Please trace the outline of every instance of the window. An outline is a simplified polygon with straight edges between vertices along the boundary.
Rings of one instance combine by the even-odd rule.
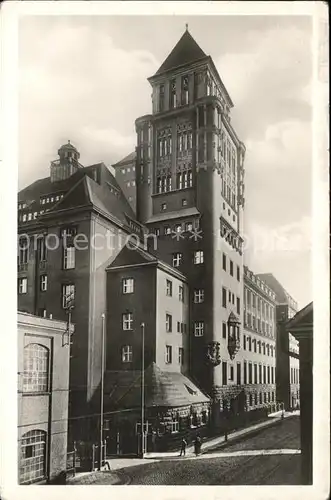
[[[124,278],[122,281],[122,290],[123,294],[130,294],[134,292],[134,279],[132,278]]]
[[[267,369],[267,383],[270,384],[270,367],[268,364]]]
[[[170,83],[170,108],[176,108],[176,81],[174,78]]]
[[[172,281],[168,280],[166,280],[166,295],[168,296],[172,296]]]
[[[237,385],[241,385],[241,363],[239,363],[241,362],[237,363]]]
[[[40,278],[40,290],[42,291],[46,291],[47,289],[47,275],[41,275]]]
[[[251,384],[252,384],[252,363],[249,363],[248,368],[248,383]]]
[[[62,286],[62,306],[64,309],[68,309],[73,307],[74,306],[75,294],[75,285],[73,284],[67,284]]]
[[[203,251],[199,250],[198,251],[194,251],[194,264],[202,264],[204,261],[204,256]]]
[[[182,204],[183,208],[185,206],[187,206],[187,200],[185,199],[182,200]]]
[[[28,239],[22,238],[20,238],[18,244],[19,247],[18,252],[18,264],[19,268],[23,269],[28,262],[28,254],[29,248]]]
[[[226,322],[223,322],[222,325],[222,336],[225,340],[227,336],[227,326]]]
[[[226,255],[224,252],[222,255],[222,266],[224,271],[226,271]]]
[[[223,286],[222,288],[222,307],[226,308],[227,306],[227,291]]]
[[[204,335],[204,322],[202,321],[196,321],[194,324],[194,334],[196,337],[200,337]]]
[[[243,366],[244,372],[244,384],[247,384],[247,363],[248,362],[244,361],[244,368]]]
[[[240,314],[240,299],[241,298],[237,297],[236,302],[236,306],[237,314]]]
[[[161,84],[159,87],[159,112],[165,111],[164,110],[164,101],[165,89],[164,84]]]
[[[184,302],[184,287],[180,285],[179,288],[178,292],[179,294],[179,300],[182,302]]]
[[[184,363],[184,349],[181,347],[179,347],[178,350],[178,363],[181,365],[185,364]]]
[[[177,421],[171,421],[169,425],[170,425],[170,431],[171,433],[175,433],[179,432],[179,422]]]
[[[181,324],[178,320],[177,322],[177,333],[181,333],[181,328],[182,330],[181,325]]]
[[[263,365],[263,382],[265,385],[266,381],[266,367],[267,366]]]
[[[47,259],[47,252],[46,239],[47,238],[43,237],[39,239],[38,240],[38,253],[39,261],[46,261]]]
[[[198,289],[194,290],[194,303],[200,303],[204,302],[204,289]]]
[[[258,382],[258,375],[257,368],[257,364],[254,364],[254,382],[252,383],[257,384]]]
[[[46,432],[41,430],[33,430],[23,434],[21,441],[21,452],[20,463],[19,480],[20,484],[32,483],[42,479],[45,477],[46,465]]]
[[[178,233],[182,232],[182,226],[181,224],[177,224],[176,226],[175,224],[175,232]]]
[[[172,346],[167,345],[166,348],[166,358],[165,360],[167,364],[171,364],[172,362]]]
[[[168,208],[167,207],[166,203],[162,203],[161,206],[161,210],[164,211]]]
[[[233,365],[230,365],[230,374],[229,378],[231,382],[232,381],[234,380],[234,369]]]
[[[244,335],[243,338],[243,349],[246,350],[246,335]]]
[[[181,96],[181,104],[183,105],[187,105],[189,102],[189,89],[188,84],[189,80],[187,75],[182,77],[181,82],[182,89]]]
[[[258,353],[261,354],[261,341],[258,341]]]
[[[233,276],[234,272],[234,265],[232,260],[230,260],[230,275]]]
[[[39,344],[31,343],[24,347],[24,361],[23,384],[23,392],[48,392],[49,358],[49,350],[45,347]]]
[[[193,229],[193,225],[190,221],[189,223],[186,223],[185,226],[185,231],[192,231]]]
[[[132,346],[128,345],[122,347],[122,362],[125,363],[132,362],[133,357],[133,353]]]
[[[262,374],[262,366],[263,365],[259,364],[259,383],[261,384],[263,383]]]
[[[263,351],[263,355],[265,355],[266,351],[265,353],[266,350],[265,347],[265,343],[263,343],[262,346]]]
[[[167,235],[171,234],[171,228],[169,226],[165,226],[164,229],[164,234]]]
[[[182,261],[182,253],[174,253],[172,259],[172,263],[173,267],[179,267]]]
[[[133,328],[133,314],[131,313],[123,313],[122,316],[122,326],[123,330],[132,330]]]
[[[251,337],[247,337],[248,345],[248,350],[251,351],[252,349],[252,342]]]
[[[18,293],[21,294],[26,294],[27,292],[27,278],[18,278]]]
[[[172,332],[172,315],[171,315],[167,313],[166,314],[166,332]]]
[[[71,269],[75,268],[75,247],[73,246],[68,246],[63,249],[63,265],[64,269]]]
[[[227,362],[223,361],[222,364],[222,381],[223,385],[227,385]]]

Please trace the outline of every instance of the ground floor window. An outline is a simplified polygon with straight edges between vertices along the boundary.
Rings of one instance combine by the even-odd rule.
[[[22,436],[21,443],[20,475],[20,484],[34,482],[42,479],[45,477],[46,469],[46,432],[39,430],[33,430],[26,433]]]
[[[179,431],[179,422],[177,421],[172,421],[170,424],[170,429],[171,433],[174,433]]]

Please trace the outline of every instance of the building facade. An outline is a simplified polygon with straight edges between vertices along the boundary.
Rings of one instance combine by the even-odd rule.
[[[136,212],[136,172],[135,174],[136,166],[136,152],[132,152],[117,163],[112,165],[115,171],[115,176],[116,180],[121,188],[131,207],[134,212]]]
[[[106,269],[125,244],[127,235],[141,231],[141,225],[135,221],[134,213],[113,176],[103,163],[84,167],[78,163],[79,152],[69,143],[59,149],[59,159],[51,163],[50,176],[36,182],[19,192],[18,210],[18,310],[43,317],[51,314],[53,318],[66,321],[70,310],[77,334],[71,348],[70,419],[82,415],[88,416],[94,399],[100,392],[102,316],[106,309]],[[77,420],[73,438],[78,439],[84,431],[79,426],[88,426],[89,418]]]
[[[291,333],[286,328],[286,322],[295,315],[298,310],[298,305],[275,277],[271,273],[257,275],[267,283],[270,288],[274,291],[276,299],[276,356],[277,360],[276,379],[276,383],[277,399],[283,402],[286,410],[292,410],[300,407],[300,376],[299,353],[299,343]]]
[[[244,198],[243,186],[245,146],[238,138],[230,120],[230,110],[233,104],[210,56],[206,56],[187,30],[157,72],[149,80],[152,87],[152,114],[136,119],[137,141],[137,218],[158,236],[158,254],[162,260],[175,267],[187,277],[190,286],[191,350],[190,368],[191,373],[203,389],[220,401],[230,392],[226,385],[232,384],[232,362],[240,347],[242,340],[242,278],[243,272],[242,233],[242,222]],[[223,265],[224,253],[228,261],[229,268],[225,271]],[[199,293],[203,299],[194,300]],[[226,341],[222,330],[226,328]]]
[[[253,383],[253,391],[250,397],[254,400],[254,405],[272,402],[276,402],[276,317],[276,297],[274,292],[246,266],[244,266],[244,326],[243,349],[246,354],[246,358],[244,362],[244,383],[251,385]]]
[[[66,469],[67,455],[69,376],[69,368],[70,338],[67,322],[37,317],[29,314],[18,312],[18,480],[19,484],[25,484],[55,482]],[[74,332],[72,327],[69,332]]]

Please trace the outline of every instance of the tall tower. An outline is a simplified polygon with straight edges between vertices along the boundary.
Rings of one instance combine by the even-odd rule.
[[[136,119],[137,143],[137,164],[136,171],[137,193],[137,218],[158,235],[158,252],[161,258],[176,267],[187,276],[190,285],[191,351],[190,368],[191,374],[203,388],[220,401],[229,391],[229,387],[242,379],[239,355],[242,319],[243,288],[242,225],[244,198],[244,160],[245,148],[238,138],[230,122],[230,110],[234,105],[210,56],[206,55],[186,29],[179,41],[156,73],[148,79],[152,87],[152,114]]]
[[[51,182],[61,181],[66,179],[72,175],[80,168],[82,168],[78,160],[79,160],[80,154],[76,148],[68,140],[68,143],[60,147],[58,151],[59,159],[51,162],[50,172]]]

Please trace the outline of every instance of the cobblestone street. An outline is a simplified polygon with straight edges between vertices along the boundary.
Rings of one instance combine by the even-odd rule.
[[[257,432],[227,445],[223,445],[215,448],[198,457],[164,459],[150,461],[146,459],[144,463],[138,465],[135,461],[131,467],[129,460],[127,466],[114,473],[104,472],[93,473],[91,481],[83,478],[81,483],[78,477],[74,484],[114,484],[151,485],[284,485],[300,484],[300,464],[301,458],[299,450],[300,417],[294,416],[279,422],[275,425]]]

